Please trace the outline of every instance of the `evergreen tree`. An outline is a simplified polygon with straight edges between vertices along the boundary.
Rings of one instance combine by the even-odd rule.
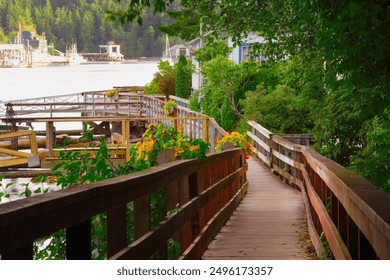
[[[175,88],[176,96],[187,99],[188,98],[189,98],[191,87],[191,74],[187,69],[187,61],[184,55],[180,54],[179,60],[177,66],[176,79],[175,84]]]
[[[107,20],[106,11],[120,7],[116,1],[96,0],[81,0],[77,1],[71,0],[0,0],[0,27],[3,32],[2,40],[13,40],[18,30],[19,21],[21,22],[23,31],[33,31],[39,35],[45,34],[49,44],[54,44],[56,49],[64,52],[66,47],[76,42],[80,51],[89,52],[97,52],[99,44],[105,44],[109,41],[113,41],[122,46],[122,53],[127,57],[160,56],[164,46],[163,41],[164,36],[158,28],[162,23],[167,24],[172,21],[167,16],[159,15],[154,16],[150,10],[145,10],[144,15],[144,25],[140,27],[138,24],[127,24],[122,26],[111,21]]]

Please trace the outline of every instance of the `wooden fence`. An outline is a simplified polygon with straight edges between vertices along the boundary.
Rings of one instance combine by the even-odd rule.
[[[22,151],[18,151],[11,149],[0,147],[0,154],[4,154],[10,157],[0,158],[0,167],[5,167],[23,164],[27,164],[32,167],[36,167],[40,165],[40,161],[38,151],[38,147],[36,139],[36,135],[34,131],[27,130],[29,131],[20,131],[0,134],[0,140],[11,139],[16,139],[16,142],[19,137],[29,137],[30,143],[30,148],[31,152],[30,153]]]
[[[270,169],[287,182],[300,187],[306,207],[307,217],[311,239],[319,254],[324,254],[324,245],[329,246],[335,259],[390,259],[390,194],[383,192],[363,178],[332,161],[322,156],[309,147],[291,143],[279,136],[274,134],[255,122],[249,120],[251,130],[246,133],[251,139],[257,157]]]
[[[107,254],[109,259],[148,259],[157,251],[166,249],[168,240],[173,239],[180,243],[181,259],[199,259],[209,243],[229,218],[246,193],[247,187],[246,173],[247,165],[241,148],[208,155],[206,159],[177,161],[150,168],[148,170],[83,186],[77,185],[67,189],[7,203],[0,205],[0,253],[2,259],[33,259],[33,241],[62,229],[66,229],[66,259],[91,259],[91,217],[100,214],[107,214]],[[176,213],[152,229],[151,224],[150,194],[163,187],[168,195],[168,205],[166,211],[179,205]],[[126,207],[127,203],[134,203],[134,243],[127,244],[127,226]]]
[[[134,119],[139,119],[144,118],[152,123],[163,123],[167,126],[175,126],[191,139],[200,138],[210,143],[210,152],[215,151],[215,141],[223,136],[227,133],[216,123],[214,119],[206,115],[192,111],[188,107],[188,101],[171,95],[169,98],[175,101],[178,105],[173,116],[167,116],[164,111],[164,104],[167,98],[163,95],[155,95],[143,94],[143,87],[117,87],[115,96],[111,98],[107,97],[107,90],[86,92],[75,94],[10,101],[0,106],[0,117],[6,122],[12,123],[21,122],[31,123],[40,122],[46,122],[46,134],[47,148],[50,154],[55,141],[54,134],[55,129],[53,123],[56,122],[67,122],[72,119],[78,122],[82,121],[84,122],[105,121],[116,118],[117,121]],[[43,112],[47,115],[37,117],[36,114],[42,114]]]
[[[175,116],[184,120],[176,124],[177,126],[183,128],[183,133],[192,139],[195,138],[207,139],[206,141],[210,143],[210,152],[215,152],[215,144],[217,140],[227,134],[227,133],[213,118],[198,112],[193,111],[189,109],[188,100],[183,99],[175,96],[168,97],[179,105],[175,109]],[[156,117],[166,117],[163,107],[166,100],[163,96],[158,97],[145,95],[143,100],[146,107],[146,115]],[[172,125],[167,120],[166,125]]]

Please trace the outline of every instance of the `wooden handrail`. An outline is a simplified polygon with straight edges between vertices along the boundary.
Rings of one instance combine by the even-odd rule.
[[[62,190],[0,205],[0,253],[3,259],[31,259],[34,240],[65,228],[67,232],[67,259],[90,259],[90,218],[100,213],[107,213],[107,245],[108,257],[112,259],[147,259],[172,237],[178,239],[175,233],[179,232],[181,248],[184,258],[197,258],[202,255],[203,251],[222,225],[222,221],[226,222],[247,191],[247,183],[245,173],[248,167],[242,149],[235,149],[209,155],[206,159],[177,161],[150,168],[144,171],[87,185],[78,185]],[[168,205],[180,205],[179,212],[163,222],[155,229],[150,229],[150,204],[147,196],[163,186],[169,195]],[[131,245],[126,243],[126,216],[125,205],[130,202],[134,202],[135,213],[134,220],[136,239]],[[208,231],[207,237],[198,238],[201,231]]]
[[[10,156],[12,158],[0,158],[0,167],[5,167],[23,164],[29,164],[29,166],[34,167],[39,166],[40,162],[38,150],[38,146],[36,138],[36,131],[26,130],[28,131],[19,131],[0,134],[0,140],[9,139],[16,139],[16,141],[20,137],[28,136],[30,141],[30,153],[18,151],[6,148],[0,147],[0,153]]]
[[[274,135],[257,123],[250,121],[248,123],[253,130],[246,133],[251,139],[258,157],[269,169],[277,174],[286,182],[300,187],[305,203],[311,239],[319,254],[323,254],[322,242],[326,240],[319,241],[319,237],[323,232],[335,259],[390,259],[390,194],[383,192],[360,176],[355,174],[334,162],[320,155],[309,147],[289,142],[278,135]]]

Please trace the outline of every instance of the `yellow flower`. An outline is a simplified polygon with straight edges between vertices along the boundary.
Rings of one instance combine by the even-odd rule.
[[[180,147],[175,150],[179,153],[179,154],[184,152],[184,149]]]
[[[189,146],[190,150],[191,151],[195,151],[199,149],[199,146],[195,145],[191,145]]]

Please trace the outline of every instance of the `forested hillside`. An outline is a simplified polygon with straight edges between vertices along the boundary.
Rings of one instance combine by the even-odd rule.
[[[0,0],[0,43],[6,43],[14,39],[18,30],[19,21],[21,23],[23,31],[32,31],[40,35],[45,34],[49,44],[54,44],[55,48],[61,51],[65,51],[65,48],[75,41],[80,52],[95,52],[99,50],[98,44],[105,44],[109,41],[113,41],[122,46],[122,53],[127,57],[160,57],[162,51],[165,47],[165,38],[162,33],[157,29],[159,25],[169,23],[169,17],[159,14],[154,16],[150,11],[146,11],[143,18],[143,25],[140,26],[136,23],[129,23],[123,26],[106,19],[105,10],[115,9],[118,5],[115,1],[99,0]]]

